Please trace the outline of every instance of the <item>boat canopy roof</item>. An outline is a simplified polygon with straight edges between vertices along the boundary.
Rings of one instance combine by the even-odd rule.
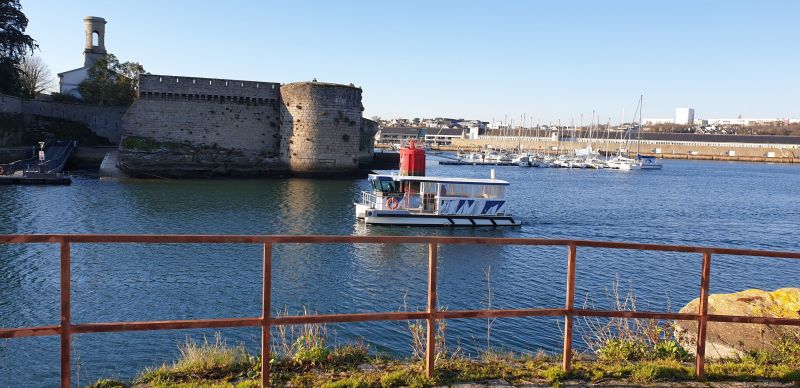
[[[502,180],[494,179],[472,178],[441,177],[423,176],[406,176],[379,174],[369,174],[369,180],[389,180],[400,181],[423,182],[448,183],[468,184],[485,185],[509,185],[509,182]]]

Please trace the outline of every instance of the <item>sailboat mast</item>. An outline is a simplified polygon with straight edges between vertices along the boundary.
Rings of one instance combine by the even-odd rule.
[[[640,144],[642,128],[643,118],[642,119],[643,113],[643,95],[640,95],[639,108],[639,124],[637,132],[637,157],[639,156],[640,152]]]

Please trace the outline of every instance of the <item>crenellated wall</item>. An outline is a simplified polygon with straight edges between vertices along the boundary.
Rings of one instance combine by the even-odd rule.
[[[217,100],[223,100],[238,99],[262,105],[272,103],[277,103],[280,99],[280,84],[276,83],[238,80],[216,79],[162,75],[144,74],[139,77],[140,97],[153,96],[188,99]]]

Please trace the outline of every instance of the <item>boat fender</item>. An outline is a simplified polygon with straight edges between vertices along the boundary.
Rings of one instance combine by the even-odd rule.
[[[388,208],[392,210],[394,210],[398,208],[399,204],[398,200],[396,198],[392,197],[391,197],[387,199],[386,203]]]

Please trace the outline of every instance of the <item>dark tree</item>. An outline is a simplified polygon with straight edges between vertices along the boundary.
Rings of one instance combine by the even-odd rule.
[[[97,60],[88,71],[88,78],[79,85],[80,93],[86,103],[104,106],[123,106],[130,105],[133,101],[138,88],[138,75],[144,73],[144,68],[137,63],[131,62],[120,63],[113,54],[109,54]]]
[[[21,10],[20,0],[0,0],[0,93],[19,95],[20,91],[20,74],[19,65],[28,53],[32,53],[37,46],[34,39],[24,33],[27,27],[28,19]]]

